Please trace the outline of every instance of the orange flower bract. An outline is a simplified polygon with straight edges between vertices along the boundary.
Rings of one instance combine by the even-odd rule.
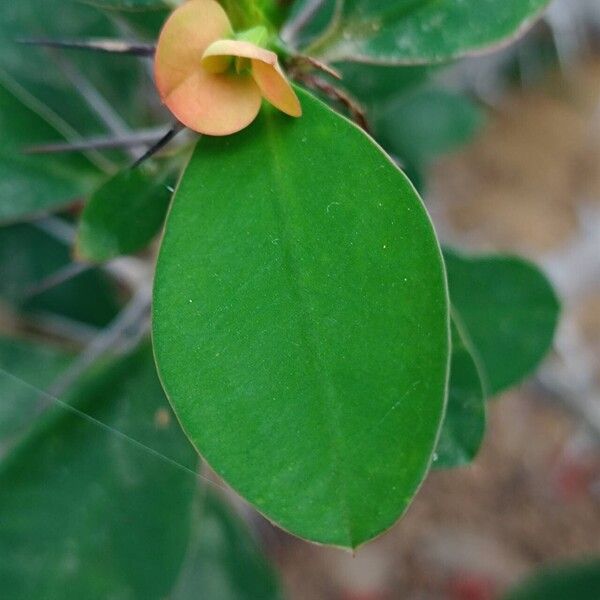
[[[203,134],[220,136],[232,134],[248,126],[257,116],[263,98],[288,115],[296,117],[301,116],[301,108],[296,94],[279,66],[276,54],[251,42],[233,39],[233,31],[226,13],[216,0],[189,0],[173,12],[164,25],[159,38],[155,58],[155,81],[162,101],[179,121],[192,130]]]

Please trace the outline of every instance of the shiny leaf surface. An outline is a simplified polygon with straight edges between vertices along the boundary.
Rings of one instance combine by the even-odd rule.
[[[265,109],[250,128],[233,137],[201,139],[182,179],[168,218],[155,277],[153,339],[162,382],[188,435],[216,471],[260,511],[289,531],[311,540],[348,547],[357,546],[388,528],[404,512],[429,467],[444,407],[448,356],[448,320],[445,281],[438,243],[423,204],[405,177],[364,133],[305,92],[300,93],[305,116],[295,121]]]

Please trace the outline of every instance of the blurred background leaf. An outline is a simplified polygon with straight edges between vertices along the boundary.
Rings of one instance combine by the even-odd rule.
[[[97,421],[93,422],[59,404],[52,407],[0,465],[0,580],[4,594],[11,599],[53,598],[164,598],[176,580],[188,544],[191,514],[197,483],[194,473],[197,463],[197,456],[183,435],[169,408],[156,375],[150,347],[145,345],[130,356],[96,367],[77,384],[66,397],[66,403]],[[158,458],[156,452],[183,466],[179,468]],[[152,449],[152,455],[139,443]],[[133,445],[125,436],[137,441]]]
[[[498,255],[482,256],[465,256],[447,248],[444,253],[448,277],[453,316],[463,336],[467,336],[480,366],[484,383],[490,394],[494,395],[518,383],[535,369],[551,348],[560,310],[559,302],[550,283],[538,269],[523,259]]]
[[[2,143],[0,147],[0,223],[13,222],[41,215],[79,201],[100,182],[101,172],[91,161],[80,155],[54,156],[26,155],[26,148],[37,143],[64,141],[68,129],[60,119],[37,101],[17,84],[6,77],[0,72],[0,128],[2,132]]]
[[[45,400],[15,377],[36,388],[45,389],[71,361],[72,355],[59,347],[48,343],[34,343],[33,341],[0,336],[0,459],[16,435],[32,425]]]
[[[232,509],[228,507],[220,494],[207,489],[197,504],[188,553],[186,560],[174,590],[170,596],[174,600],[194,600],[200,596],[204,600],[280,600],[282,596],[276,575],[264,557],[258,544],[248,527]]]
[[[504,600],[597,600],[600,596],[600,559],[589,559],[580,563],[558,564],[550,567],[546,567],[533,575],[523,583],[517,586],[504,596]]]
[[[538,17],[550,0],[489,0],[484,3],[478,0],[452,0],[442,3],[423,0],[386,0],[375,3],[365,0],[346,0],[339,4],[331,21],[320,37],[313,41],[305,51],[309,54],[315,54],[330,62],[349,60],[379,64],[418,64],[442,62],[493,47],[520,33]],[[309,4],[311,0],[304,0],[304,4]]]
[[[433,466],[437,468],[454,468],[469,464],[476,456],[484,437],[486,426],[486,396],[479,370],[471,351],[457,328],[456,323],[452,322],[451,332],[452,348],[448,397],[446,412],[434,458]]]
[[[122,30],[116,19],[119,15],[104,13],[96,7],[72,0],[23,0],[17,3],[1,3],[0,8],[0,67],[41,103],[60,116],[81,135],[89,136],[106,132],[107,128],[114,133],[124,133],[128,127],[142,127],[148,124],[150,114],[148,110],[153,105],[147,100],[154,97],[152,80],[139,58],[95,53],[58,51],[53,49],[17,44],[18,40],[37,38],[66,39],[83,39],[92,37],[127,38],[127,32]]]
[[[157,235],[163,224],[176,181],[178,164],[155,161],[151,164],[145,164],[133,169],[127,168],[108,180],[91,195],[80,218],[75,252],[78,259],[100,262],[126,254],[131,254],[143,248]]]
[[[107,276],[96,269],[80,269],[75,266],[70,256],[69,246],[44,230],[42,225],[21,224],[0,228],[0,298],[14,308],[30,315],[56,315],[97,327],[104,327],[118,314],[120,303],[115,285]]]

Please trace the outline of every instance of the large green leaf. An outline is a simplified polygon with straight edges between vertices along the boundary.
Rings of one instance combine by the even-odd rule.
[[[26,224],[21,224],[0,228],[0,298],[9,305],[26,313],[48,313],[58,315],[99,327],[105,326],[115,317],[119,310],[115,288],[105,275],[96,269],[87,270],[42,292],[40,287],[52,277],[60,274],[62,270],[73,265],[69,247],[55,239],[35,226]]]
[[[76,246],[76,255],[81,259],[99,262],[137,251],[146,246],[159,231],[163,223],[173,191],[176,175],[173,165],[160,165],[152,164],[122,171],[108,180],[91,196],[81,216]]]
[[[485,382],[492,396],[518,383],[533,371],[551,348],[560,310],[559,302],[551,285],[545,277],[535,266],[520,258],[498,255],[467,257],[446,248],[444,252],[454,319],[468,337],[479,360]]]
[[[557,565],[543,569],[521,584],[504,596],[504,600],[598,600],[600,596],[600,558],[586,560],[580,563]]]
[[[468,464],[474,459],[482,443],[486,427],[486,398],[480,373],[467,341],[453,321],[452,326],[452,351],[447,409],[436,451],[434,466],[438,468],[453,468]]]
[[[181,566],[188,542],[191,513],[196,487],[196,477],[186,469],[178,469],[122,437],[129,436],[189,469],[196,468],[196,456],[169,410],[156,375],[150,350],[147,346],[132,355],[91,374],[66,399],[77,409],[119,431],[119,435],[61,407],[54,408],[5,460],[0,467],[0,578],[3,596],[12,600],[106,598],[128,598],[163,599],[172,587]]]
[[[3,446],[16,434],[23,430],[34,418],[44,398],[33,391],[31,387],[22,383],[19,379],[34,387],[43,389],[50,384],[67,365],[70,359],[69,354],[54,347],[1,336],[0,341],[0,455],[3,451]]]
[[[406,178],[363,132],[302,90],[298,90],[305,115],[296,121],[265,108],[251,127],[232,137],[201,139],[176,192],[166,227],[155,276],[153,338],[162,382],[187,434],[216,471],[249,501],[279,525],[306,539],[353,548],[387,529],[405,510],[429,467],[444,409],[448,358],[448,311],[444,272],[434,231],[421,201]]]
[[[337,0],[335,13],[327,30],[305,52],[319,55],[330,61],[352,61],[382,64],[426,64],[439,62],[492,49],[514,38],[532,24],[550,0],[401,0]]]
[[[37,142],[65,141],[60,122],[23,89],[0,71],[0,129],[3,138],[0,147],[0,222],[23,220],[36,214],[54,210],[79,199],[93,189],[99,181],[100,171],[85,158],[77,155],[61,156],[38,156],[24,154],[23,149]]]
[[[225,504],[218,494],[207,491],[195,516],[190,544],[187,557],[175,589],[169,596],[170,600],[195,600],[199,597],[203,600],[275,600],[281,598],[277,578],[247,527]]]

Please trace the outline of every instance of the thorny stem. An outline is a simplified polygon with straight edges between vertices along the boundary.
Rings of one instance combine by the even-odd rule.
[[[156,47],[151,44],[145,44],[114,39],[101,38],[77,40],[61,40],[45,38],[22,38],[16,40],[19,44],[41,46],[51,48],[84,50],[107,53],[129,55],[141,57],[150,57],[154,56]]]
[[[338,80],[342,80],[342,76],[339,71],[328,64],[313,57],[299,54],[292,57],[288,62],[288,67],[292,74],[302,73],[305,67],[317,69]]]
[[[130,135],[120,137],[110,136],[106,136],[80,140],[75,142],[66,142],[42,144],[24,148],[23,152],[27,154],[44,154],[68,152],[76,152],[95,149],[136,148],[155,144],[165,136],[165,127],[160,127],[149,130],[134,132]]]

